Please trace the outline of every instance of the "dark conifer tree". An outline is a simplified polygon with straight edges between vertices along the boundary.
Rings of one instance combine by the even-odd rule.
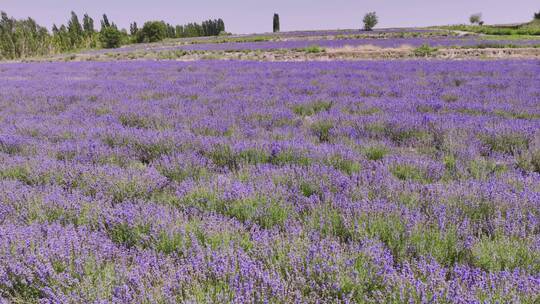
[[[103,14],[103,19],[101,21],[101,29],[106,28],[111,26],[109,22],[108,18],[106,14]]]
[[[279,15],[276,13],[275,12],[273,19],[273,32],[279,32],[280,30],[280,24]]]

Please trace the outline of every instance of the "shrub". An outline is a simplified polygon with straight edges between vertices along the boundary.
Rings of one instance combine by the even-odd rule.
[[[375,26],[378,22],[378,18],[375,12],[370,12],[365,15],[363,19],[364,26],[364,30],[369,31],[371,31]]]
[[[122,39],[122,35],[121,33],[117,28],[113,27],[106,27],[101,30],[100,35],[100,42],[103,48],[117,48],[121,46]]]
[[[320,47],[317,45],[313,45],[308,47],[307,47],[303,50],[307,53],[318,53],[325,52],[325,49]]]
[[[429,46],[430,45],[426,43],[421,46],[415,49],[414,50],[413,52],[415,57],[428,57],[433,56],[433,55],[437,50],[437,48],[433,48]]]

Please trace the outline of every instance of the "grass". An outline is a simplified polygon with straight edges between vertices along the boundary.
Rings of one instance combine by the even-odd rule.
[[[512,26],[503,26],[481,25],[458,25],[439,27],[445,29],[462,31],[485,34],[488,35],[505,36],[515,36],[516,38],[519,36],[536,36],[540,35],[540,20],[535,20],[528,23]]]

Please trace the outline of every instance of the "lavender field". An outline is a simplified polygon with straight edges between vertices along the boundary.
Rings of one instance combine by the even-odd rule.
[[[540,61],[534,60],[462,61],[404,60],[398,61],[318,62],[273,62],[205,61],[191,62],[157,61],[0,64],[0,303],[540,303]]]

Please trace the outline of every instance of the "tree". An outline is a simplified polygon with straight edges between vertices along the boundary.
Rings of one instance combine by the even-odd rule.
[[[120,46],[121,45],[122,37],[122,33],[115,27],[109,26],[107,27],[103,27],[100,32],[100,41],[103,48],[116,48]]]
[[[167,37],[167,28],[166,24],[162,21],[149,21],[144,24],[142,29],[138,31],[137,40],[139,42],[144,42],[146,43],[151,42],[155,42],[160,41]]]
[[[218,35],[224,32],[226,32],[224,21],[220,18],[217,20],[218,26]]]
[[[101,21],[101,27],[102,29],[108,27],[110,27],[111,26],[109,22],[108,18],[106,14],[103,14],[103,17]]]
[[[469,17],[469,20],[471,24],[478,24],[483,23],[482,21],[482,17],[481,13],[476,13],[478,14],[474,14]]]
[[[81,43],[83,36],[83,29],[75,12],[72,11],[70,20],[68,21],[67,30],[68,30],[71,41],[71,46],[74,48],[79,47]]]
[[[375,26],[378,22],[378,18],[375,12],[370,12],[366,14],[363,19],[364,26],[364,30],[369,31],[371,31]]]
[[[49,54],[52,50],[51,37],[48,32],[47,29],[37,24],[34,20],[30,18],[23,20],[18,20],[9,17],[5,12],[0,12],[0,59],[11,59]]]
[[[130,35],[135,36],[137,33],[139,29],[138,30],[138,26],[136,22],[134,22],[130,24]]]
[[[184,26],[180,25],[176,25],[175,31],[176,35],[176,39],[177,38],[185,37]]]
[[[540,20],[540,10],[538,13],[534,13],[534,19],[536,20]]]
[[[279,32],[280,30],[280,23],[279,16],[276,12],[273,17],[273,32]]]
[[[94,21],[88,14],[84,14],[83,21],[83,27],[84,33],[86,36],[90,36],[95,32],[94,27]]]

